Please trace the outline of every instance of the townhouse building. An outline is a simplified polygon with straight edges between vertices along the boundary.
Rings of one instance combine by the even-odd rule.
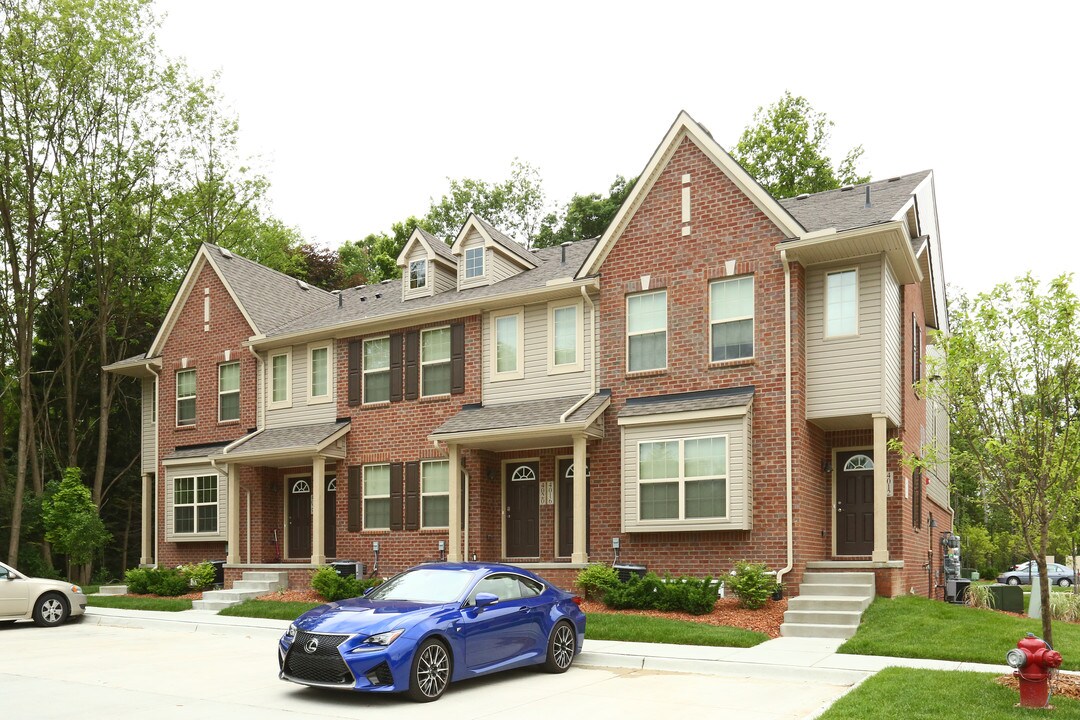
[[[201,246],[149,351],[104,368],[139,379],[143,398],[143,564],[224,559],[227,584],[252,568],[287,570],[294,585],[305,585],[312,569],[335,559],[356,559],[381,576],[433,558],[499,560],[528,566],[567,586],[586,563],[621,559],[673,574],[720,575],[740,560],[763,562],[793,591],[806,571],[859,568],[875,572],[878,594],[928,593],[939,532],[951,528],[947,463],[913,468],[887,445],[896,438],[907,455],[947,458],[948,426],[942,409],[918,395],[930,329],[948,331],[932,171],[783,200],[771,197],[685,112],[668,131],[603,237],[531,251],[479,217],[469,217],[451,245],[417,229],[398,258],[402,279],[328,293],[211,245]]]

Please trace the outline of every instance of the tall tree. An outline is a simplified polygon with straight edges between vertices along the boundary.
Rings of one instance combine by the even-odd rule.
[[[451,179],[448,192],[437,201],[432,200],[429,210],[420,223],[425,229],[448,242],[452,241],[470,214],[474,213],[509,235],[528,244],[539,229],[545,204],[545,197],[539,172],[528,163],[515,159],[511,164],[510,176],[502,182],[494,183],[472,178]]]
[[[606,196],[596,193],[583,195],[575,194],[560,213],[552,213],[546,216],[533,244],[537,247],[548,247],[598,236],[603,234],[636,183],[637,178],[626,179],[619,174],[612,183]]]
[[[938,334],[943,353],[928,376],[939,375],[945,382],[924,384],[923,391],[938,395],[948,406],[953,428],[951,454],[977,469],[981,490],[1011,514],[1029,556],[1036,560],[1042,585],[1042,617],[1044,640],[1053,643],[1046,558],[1053,528],[1062,512],[1076,507],[1080,454],[1080,301],[1070,287],[1071,275],[1063,275],[1051,281],[1044,291],[1030,274],[971,298],[961,295],[950,310],[952,335]]]
[[[788,90],[784,94],[776,103],[757,109],[750,124],[746,127],[731,154],[772,195],[782,198],[834,189],[843,185],[867,182],[870,176],[858,175],[854,167],[864,151],[860,144],[849,151],[835,168],[829,154],[829,142],[833,123],[824,112],[816,111],[805,97],[792,95]]]

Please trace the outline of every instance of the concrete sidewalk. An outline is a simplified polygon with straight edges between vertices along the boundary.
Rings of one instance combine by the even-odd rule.
[[[840,685],[854,685],[886,667],[895,666],[939,670],[954,670],[1011,674],[1012,669],[1005,665],[844,654],[835,652],[843,641],[835,639],[777,638],[751,648],[713,647],[595,640],[587,640],[577,662],[588,666],[773,679],[804,679]],[[88,607],[83,622],[102,625],[164,629],[181,632],[279,636],[288,626],[290,621],[222,616],[210,612],[194,610],[177,612],[141,611]]]

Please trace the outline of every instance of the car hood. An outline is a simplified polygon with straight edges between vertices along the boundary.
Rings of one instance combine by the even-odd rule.
[[[300,616],[295,622],[297,628],[309,632],[369,635],[400,628],[407,629],[449,606],[443,603],[435,604],[416,603],[400,601],[373,601],[362,598],[354,598],[320,606]]]
[[[81,587],[73,583],[65,581],[52,579],[33,577],[29,577],[22,581],[32,584],[37,587],[45,589],[50,589],[59,590],[65,592],[74,592],[73,588],[78,588],[81,592]]]

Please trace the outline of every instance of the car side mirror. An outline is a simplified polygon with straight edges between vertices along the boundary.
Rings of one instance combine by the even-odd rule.
[[[499,600],[498,596],[492,593],[481,592],[476,595],[474,599],[474,604],[477,608],[489,606],[498,602]]]

